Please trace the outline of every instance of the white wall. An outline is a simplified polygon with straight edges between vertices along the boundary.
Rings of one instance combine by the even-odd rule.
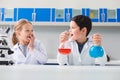
[[[120,0],[96,0],[98,1],[94,0],[0,0],[0,7],[6,8],[10,8],[25,7],[35,7],[52,8],[77,8],[75,9],[80,8],[78,9],[83,8],[91,8],[95,9],[100,8],[106,8],[115,9],[119,7],[120,9]],[[69,26],[63,27],[65,26],[54,26],[48,25],[50,26],[34,26],[35,28],[36,37],[42,41],[43,43],[44,41],[45,46],[46,46],[49,58],[56,58],[57,52],[57,48],[59,43],[58,38],[60,33],[65,30],[69,28]],[[91,34],[97,32],[101,33],[103,36],[103,40],[104,38],[103,44],[105,48],[113,60],[114,59],[120,59],[120,50],[119,52],[120,39],[119,34],[120,36],[120,26],[110,26],[112,27],[108,26],[104,26],[100,27],[102,26],[96,27],[94,25],[94,28]]]
[[[111,9],[120,7],[120,0],[96,0],[98,1],[94,0],[0,0],[0,7],[12,8],[17,7],[15,8],[20,7],[45,7],[49,8],[49,7],[53,8],[51,7],[58,8],[68,8],[66,7],[71,8],[79,8],[79,9],[84,7],[87,8],[85,7],[90,8],[94,8],[92,9],[97,8],[106,8],[104,7],[108,8],[112,8]]]

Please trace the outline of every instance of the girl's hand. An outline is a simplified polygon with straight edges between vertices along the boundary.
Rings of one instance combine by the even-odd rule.
[[[101,45],[102,39],[102,38],[101,34],[97,33],[95,34],[93,34],[92,38],[94,45]]]
[[[34,48],[34,42],[35,38],[33,34],[31,34],[28,39],[29,39],[28,49],[29,48],[31,50],[35,49]]]

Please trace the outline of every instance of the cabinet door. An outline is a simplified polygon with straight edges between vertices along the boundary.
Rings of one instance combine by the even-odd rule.
[[[120,8],[117,8],[117,22],[120,22]]]
[[[99,10],[100,22],[107,22],[107,9],[105,8],[100,8]]]
[[[70,22],[72,17],[72,8],[65,8],[65,13],[64,14],[65,18],[65,22]]]
[[[33,16],[36,16],[35,21],[48,22],[50,22],[51,18],[51,14],[49,13],[51,13],[51,9],[49,8],[35,8],[35,15]]]
[[[0,8],[0,21],[3,21],[4,19],[4,8]]]
[[[34,8],[18,8],[18,20],[22,18],[27,19],[30,21],[33,21],[33,18]]]
[[[92,22],[98,22],[99,20],[99,9],[87,9],[87,10],[89,13],[89,17],[91,18]]]
[[[108,22],[116,22],[117,20],[117,13],[116,15],[117,11],[116,9],[107,9],[107,18]]]

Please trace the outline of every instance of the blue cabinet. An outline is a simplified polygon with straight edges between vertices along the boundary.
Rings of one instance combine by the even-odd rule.
[[[35,21],[46,22],[50,22],[51,20],[51,9],[49,8],[35,8],[35,16],[34,14],[35,18]]]
[[[115,9],[107,9],[107,21],[110,22],[116,22],[117,20],[117,14],[116,16],[117,10]]]
[[[103,8],[97,9],[83,8],[83,15],[85,15],[91,18],[92,22],[107,22],[107,9]]]
[[[33,21],[33,18],[34,8],[18,8],[18,19],[17,20],[21,19],[22,18],[28,19],[29,21]]]
[[[3,21],[7,21],[5,22],[12,21],[16,21],[17,11],[16,13],[17,9],[18,8],[0,8],[0,20]]]
[[[65,9],[58,9],[52,8],[52,21],[55,22],[65,22]]]
[[[76,15],[80,15],[78,14],[85,15],[91,18],[92,22],[120,22],[120,8],[115,9],[101,8],[96,9],[84,8],[79,9],[67,8],[62,9],[52,8],[0,8],[0,21],[18,21],[18,20],[23,18],[33,22],[70,22],[71,18],[75,16]]]
[[[24,18],[29,20],[30,21],[37,21],[35,22],[39,21],[43,22],[41,21],[45,22],[48,21],[46,22],[50,22],[50,16],[51,18],[50,11],[51,13],[50,8],[34,8],[36,9],[32,8],[18,8],[18,20]]]
[[[105,8],[93,9],[87,8],[83,8],[82,15],[85,15],[91,18],[92,22],[119,22],[120,16],[119,17],[120,13],[119,9],[109,9]]]
[[[85,15],[91,18],[92,22],[99,22],[99,18],[100,20],[99,16],[100,14],[99,13],[99,9],[93,9],[87,8],[82,11],[84,11],[84,15]]]
[[[58,9],[52,8],[52,16],[51,14],[52,18],[52,22],[70,22],[70,21],[72,17],[72,8]]]

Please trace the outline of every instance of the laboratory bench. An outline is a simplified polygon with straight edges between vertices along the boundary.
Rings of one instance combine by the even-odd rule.
[[[108,61],[105,65],[106,66],[120,66],[120,60],[112,60]],[[47,63],[44,65],[60,65],[58,64],[56,59],[48,59]],[[94,64],[97,66],[99,66],[99,64]],[[97,63],[97,62],[96,61],[96,63]]]
[[[5,66],[7,65],[1,65],[0,68],[0,80],[120,80],[120,61],[113,61],[106,63],[106,66],[94,66],[96,65],[92,66],[61,66],[56,64],[56,60],[48,60],[48,63],[50,64],[42,65],[11,65]],[[57,65],[54,65],[55,64]]]

